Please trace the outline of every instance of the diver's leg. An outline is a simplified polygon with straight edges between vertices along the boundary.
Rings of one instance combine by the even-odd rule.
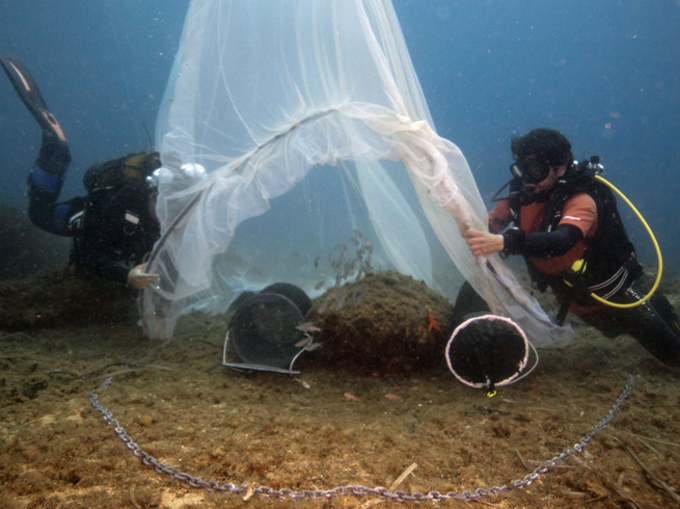
[[[672,305],[665,296],[657,291],[650,299],[651,304],[662,318],[673,331],[680,336],[680,317]]]
[[[51,217],[44,217],[45,221],[49,221],[43,229],[53,234],[63,236],[71,237],[77,235],[81,228],[83,219],[80,213],[84,211],[86,203],[86,198],[82,197],[75,197],[68,201],[57,203],[53,206]]]
[[[587,313],[579,313],[578,316],[586,323],[592,326],[602,333],[606,337],[611,339],[616,337],[620,334],[626,332],[626,329],[622,323],[620,315],[621,314],[620,310],[609,307],[604,307],[595,311]]]
[[[635,338],[638,342],[661,362],[669,366],[680,367],[680,325],[677,313],[665,297],[657,292],[650,300],[633,308],[624,310],[618,314],[628,333]],[[638,302],[642,297],[630,287],[626,292],[626,300],[630,302]]]
[[[68,235],[68,218],[64,221],[64,217],[69,211],[69,205],[63,204],[58,206],[57,203],[71,158],[65,136],[55,117],[49,111],[35,80],[25,66],[19,60],[0,54],[0,64],[23,103],[42,128],[42,145],[38,156],[28,178],[29,216],[33,224],[46,231],[60,235]]]
[[[29,199],[29,217],[33,224],[48,232],[60,235],[67,235],[68,218],[63,221],[67,209],[63,204],[57,207],[57,203],[67,171],[71,159],[67,143],[57,138],[50,132],[43,130],[43,140],[39,155],[28,177],[27,192]]]

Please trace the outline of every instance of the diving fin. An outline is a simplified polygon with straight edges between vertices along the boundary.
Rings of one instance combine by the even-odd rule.
[[[0,55],[0,64],[4,70],[20,98],[30,112],[39,124],[43,130],[58,137],[62,141],[67,141],[60,126],[56,119],[49,110],[33,77],[23,64],[16,58]]]

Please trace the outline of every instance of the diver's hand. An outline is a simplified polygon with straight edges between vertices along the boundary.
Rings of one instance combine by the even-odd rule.
[[[151,283],[153,281],[159,277],[159,274],[148,274],[145,272],[146,264],[140,264],[135,267],[128,272],[127,281],[129,285],[137,289],[142,290],[147,288]]]
[[[470,229],[463,233],[470,250],[474,256],[488,256],[495,253],[503,251],[504,247],[504,236],[482,231],[478,231]]]

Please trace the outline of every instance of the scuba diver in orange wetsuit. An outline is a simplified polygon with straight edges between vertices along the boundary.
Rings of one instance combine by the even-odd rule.
[[[611,339],[626,331],[660,361],[669,366],[680,367],[680,319],[669,301],[657,291],[649,300],[625,309],[609,306],[593,298],[593,294],[608,302],[621,305],[638,304],[643,298],[633,289],[633,283],[643,272],[619,214],[614,196],[609,187],[594,177],[601,168],[598,157],[581,163],[574,161],[570,141],[558,131],[539,127],[523,136],[512,138],[511,149],[515,162],[511,165],[512,179],[509,183],[510,191],[489,214],[489,232],[469,230],[465,235],[469,247],[474,256],[486,256],[496,253],[504,255],[521,254],[525,259],[531,278],[541,292],[550,287],[561,305],[556,322],[561,325],[570,310]]]

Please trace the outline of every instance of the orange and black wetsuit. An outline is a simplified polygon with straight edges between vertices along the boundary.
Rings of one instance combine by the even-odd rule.
[[[560,302],[566,302],[570,310],[595,327],[608,337],[614,337],[626,331],[659,360],[666,365],[680,367],[680,319],[668,300],[657,291],[649,301],[629,309],[620,309],[600,304],[588,296],[592,291],[611,302],[631,303],[642,299],[632,287],[632,283],[642,272],[635,259],[634,251],[616,211],[620,232],[607,236],[602,224],[614,230],[611,210],[605,211],[596,193],[581,192],[577,189],[571,194],[566,193],[557,210],[552,204],[553,199],[513,207],[512,201],[502,200],[489,214],[490,231],[497,233],[514,223],[515,228],[504,230],[505,254],[523,254],[534,280],[542,291],[549,285]],[[581,294],[575,294],[573,286],[565,284],[564,278],[569,273],[573,263],[585,257],[588,263]]]
[[[523,254],[532,269],[532,273],[538,273],[551,279],[558,278],[570,269],[575,262],[583,258],[587,249],[587,241],[592,240],[597,232],[598,220],[597,206],[593,198],[586,193],[578,193],[566,201],[556,227],[549,232],[540,232],[549,201],[535,202],[524,206],[514,215],[508,200],[501,201],[489,214],[489,225],[492,232],[497,233],[509,226],[517,217],[519,221],[518,228],[509,230],[504,233],[505,247],[505,254]],[[570,311],[581,313],[595,310],[602,305],[596,303],[589,306],[572,301]],[[560,302],[564,301],[564,296],[553,283],[552,288]]]

